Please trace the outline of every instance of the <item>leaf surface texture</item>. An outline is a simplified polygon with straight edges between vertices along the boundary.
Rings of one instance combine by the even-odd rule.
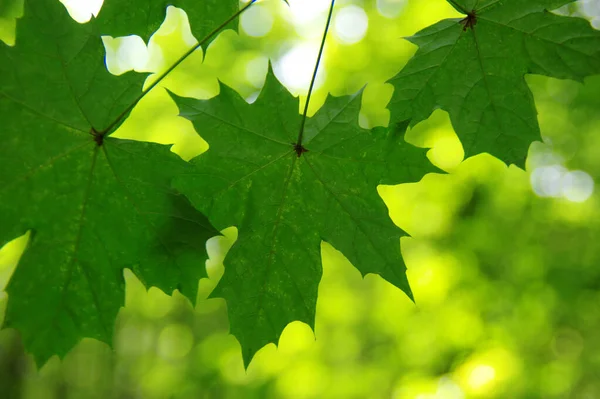
[[[568,0],[536,0],[532,1],[512,0],[459,0],[452,2],[459,11],[472,14],[472,23],[467,23],[467,19],[450,19],[441,21],[408,38],[420,48],[400,73],[390,81],[396,89],[389,106],[392,128],[405,127],[408,120],[412,126],[425,119],[438,107],[448,111],[455,130],[462,142],[467,157],[485,152],[489,153],[508,163],[524,167],[528,148],[532,142],[541,138],[533,96],[524,78],[524,74],[539,74],[555,78],[581,80],[588,76],[600,73],[600,32],[592,28],[589,22],[583,19],[556,15],[548,11],[572,2]]]
[[[0,44],[0,121],[0,245],[32,229],[33,238],[8,286],[9,300],[4,325],[19,329],[27,348],[41,365],[53,354],[63,355],[84,336],[110,343],[115,317],[124,300],[123,268],[131,268],[147,286],[156,286],[168,293],[178,289],[194,302],[199,278],[205,276],[206,240],[218,233],[201,213],[196,211],[185,198],[172,190],[170,182],[173,176],[187,172],[191,166],[161,145],[112,139],[98,135],[140,95],[144,76],[130,73],[116,78],[107,72],[103,62],[104,51],[100,35],[134,33],[146,36],[162,22],[166,5],[163,1],[142,1],[122,2],[107,0],[98,18],[85,25],[74,24],[63,6],[56,0],[32,0],[25,3],[25,15],[18,23],[17,42],[15,48]],[[190,9],[203,16],[206,26],[199,24],[201,36],[214,27],[210,15],[218,19],[237,7],[237,2],[208,0],[190,3]]]
[[[417,181],[435,169],[428,161],[423,150],[407,144],[401,135],[387,134],[384,129],[369,131],[360,128],[357,123],[361,96],[331,98],[315,116],[307,121],[304,136],[304,152],[299,156],[294,147],[301,121],[296,100],[269,74],[264,88],[255,104],[249,105],[236,93],[223,85],[220,96],[208,101],[188,99],[174,96],[182,115],[193,122],[197,130],[209,144],[209,151],[192,161],[195,172],[175,179],[175,186],[219,229],[236,226],[239,232],[238,239],[225,259],[225,273],[213,294],[227,300],[232,333],[240,340],[246,365],[262,346],[278,340],[282,331],[288,323],[298,319],[313,327],[318,285],[321,276],[320,243],[325,240],[342,252],[362,274],[373,273],[380,275],[412,297],[400,252],[399,239],[406,234],[391,222],[386,206],[377,191],[378,184],[396,184]]]

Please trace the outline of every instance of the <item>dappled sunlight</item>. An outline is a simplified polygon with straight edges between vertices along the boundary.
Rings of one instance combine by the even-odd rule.
[[[319,49],[319,42],[298,44],[282,55],[280,59],[276,60],[274,64],[274,71],[279,80],[296,95],[301,94],[305,95],[308,91],[315,66]],[[325,78],[325,68],[318,70],[316,82],[313,88],[318,89],[323,85]]]
[[[10,46],[14,46],[16,42],[16,28],[17,18],[11,17],[0,17],[0,41],[1,41]]]
[[[198,297],[203,300],[207,298],[214,288],[224,273],[224,269],[223,262],[226,255],[237,239],[238,233],[237,228],[233,227],[229,227],[221,231],[222,235],[214,237],[208,240],[206,244],[208,256],[206,263],[206,267],[208,279],[202,279],[200,282]]]
[[[275,75],[295,95],[300,96],[299,112],[301,112],[315,64],[328,6],[327,2],[290,1],[290,6],[281,5],[279,1],[263,1],[250,8],[240,19],[241,36],[232,31],[221,32],[206,50],[198,49],[159,84],[182,96],[206,99],[216,95],[219,90],[217,78],[238,91],[249,102],[254,101],[265,79],[267,56],[271,58]],[[343,95],[354,93],[368,82],[367,89],[372,92],[379,82],[383,82],[399,70],[400,63],[412,54],[414,46],[401,38],[445,16],[453,15],[453,9],[442,0],[432,1],[431,13],[425,13],[409,4],[402,14],[402,24],[390,23],[389,16],[382,16],[374,5],[362,8],[348,2],[341,2],[336,9],[332,27],[307,114],[312,115],[325,103],[328,93]],[[190,31],[190,23],[184,10],[169,6],[164,22],[145,47],[140,37],[104,38],[108,70],[118,75],[130,70],[154,72],[146,81],[145,89],[197,41]],[[129,122],[125,133],[119,132],[118,136],[174,144],[174,151],[188,147],[180,128],[169,129],[169,124],[162,124],[163,138],[158,133],[132,134],[146,130],[138,125],[145,117],[147,127],[155,118],[144,100],[131,115],[139,122]],[[458,162],[458,145],[448,136],[438,135],[439,145],[434,145],[429,157],[446,169],[451,168]],[[385,125],[389,119],[385,103],[381,102],[375,107],[364,107],[360,122],[364,126]],[[384,45],[379,42],[382,37],[397,37]],[[287,19],[291,22],[292,30],[281,22]],[[440,148],[451,143],[453,150],[448,151]],[[192,151],[187,151],[182,156],[188,160]],[[165,96],[164,107],[170,109]],[[379,76],[364,75],[382,72]],[[371,97],[381,98],[380,92]],[[159,120],[167,119],[158,115]]]
[[[25,251],[30,239],[30,231],[10,241],[0,248],[0,326],[4,320],[6,307],[7,295],[5,291],[8,283],[24,252]]]
[[[267,72],[269,66],[267,57],[261,52],[245,46],[242,38],[234,31],[226,31],[215,40],[208,49],[205,61],[205,66],[218,74],[219,80],[224,84],[238,92],[247,102],[253,102],[257,97],[264,84]]]
[[[147,72],[148,58],[148,49],[142,38],[135,35],[120,37],[115,38],[108,36],[103,36],[102,40],[106,53],[105,59],[107,70],[114,75],[120,75],[132,70],[138,72]]]
[[[247,101],[253,101],[264,83],[269,60],[260,52],[249,48],[246,52],[240,51],[245,45],[236,32],[229,30],[221,33],[208,47],[205,57],[201,48],[196,51],[160,82],[159,86],[146,95],[135,108],[123,125],[114,133],[115,137],[156,142],[166,144],[174,144],[172,150],[187,161],[208,149],[208,145],[199,135],[188,120],[178,117],[178,108],[163,87],[181,96],[203,99],[214,97],[220,91],[217,76],[226,84],[238,90]],[[144,82],[146,89],[184,53],[197,43],[191,32],[189,22],[185,11],[171,6],[167,10],[167,16],[158,31],[153,34],[146,48],[141,38],[134,36],[118,38],[103,37],[107,53],[107,66],[110,72],[117,74],[132,70],[139,72],[149,71],[154,73]],[[237,58],[232,62],[233,53]]]
[[[86,23],[90,21],[93,17],[97,17],[102,7],[104,0],[60,0],[67,10],[72,18],[79,23]]]
[[[448,172],[453,172],[464,159],[464,150],[461,143],[452,130],[442,129],[444,130],[438,130],[436,136],[433,140],[431,149],[427,154],[429,160],[441,169]]]
[[[280,355],[287,358],[292,358],[301,356],[311,349],[311,347],[315,345],[315,335],[311,328],[307,324],[297,321],[289,324],[284,330],[279,341],[277,350]]]
[[[397,73],[402,65],[414,51],[415,47],[401,37],[410,35],[439,19],[458,14],[443,0],[429,0],[425,6],[430,12],[424,13],[420,7],[409,4],[403,8],[402,23],[399,23],[399,13],[390,18],[379,13],[375,4],[370,3],[361,7],[350,1],[337,2],[330,34],[328,38],[317,81],[309,109],[309,115],[314,114],[323,103],[328,93],[338,96],[352,94],[367,84],[382,83]],[[301,108],[304,102],[313,70],[325,20],[328,12],[329,2],[323,1],[303,1],[291,0],[289,10],[282,9],[282,17],[287,18],[295,28],[295,32],[287,32],[281,29],[272,32],[273,36],[279,31],[285,40],[279,49],[271,50],[267,48],[275,66],[276,75],[289,90],[296,95],[300,95]]]
[[[282,371],[281,375],[277,382],[277,388],[281,398],[295,398],[293,399],[314,398],[321,397],[325,394],[325,390],[330,380],[330,376],[327,369],[317,363],[306,361],[294,365]]]
[[[469,375],[467,384],[474,390],[484,390],[486,386],[492,384],[496,376],[496,369],[490,365],[484,364],[479,364],[474,367],[471,371]]]
[[[184,324],[170,324],[162,329],[158,338],[157,347],[158,355],[166,359],[174,360],[179,359],[187,355],[192,348],[193,342],[193,336],[190,327]]]
[[[359,122],[360,126],[366,129],[370,129],[380,126],[384,127],[388,126],[390,118],[390,111],[386,108],[393,94],[394,89],[392,85],[387,83],[369,83],[362,92],[361,105],[361,111],[359,117]]]
[[[414,236],[421,237],[434,236],[442,234],[450,227],[451,219],[451,215],[450,210],[441,206],[436,200],[427,197],[434,195],[440,195],[440,186],[438,185],[436,190],[426,189],[428,183],[430,187],[435,185],[441,178],[437,176],[427,176],[419,183],[413,183],[394,186],[380,186],[378,189],[379,194],[387,205],[390,212],[390,216],[394,223],[400,227],[409,234]]]
[[[16,41],[16,28],[18,19],[23,16],[24,2],[26,0],[3,0],[0,9],[0,40],[10,46],[14,46]]]
[[[417,239],[402,239],[402,252],[408,269],[407,274],[419,308],[427,308],[438,305],[444,302],[447,298],[448,293],[455,283],[461,277],[459,270],[465,265],[460,265],[458,260],[454,258],[451,254],[436,253],[435,249]]]
[[[10,241],[0,248],[0,291],[4,291],[9,280],[14,270],[25,250],[30,239],[30,232],[28,232]]]
[[[323,28],[326,18],[326,14],[329,8],[330,2],[319,0],[288,0],[289,8],[289,12],[288,17],[294,25],[299,36],[308,39],[314,39],[319,40],[322,35]]]
[[[161,88],[157,88],[146,95],[138,104],[123,124],[113,133],[112,137],[148,141],[164,144],[174,144],[171,149],[185,160],[189,160],[202,153],[208,149],[208,145],[196,132],[191,122],[178,116],[180,111],[172,100],[167,91]]]
[[[167,294],[163,292],[155,287],[146,287],[132,271],[125,269],[124,274],[126,285],[126,289],[125,306],[134,308],[149,319],[159,319],[164,317],[172,308],[174,304],[170,296],[172,293]]]
[[[418,183],[401,184],[396,186],[380,186],[378,191],[390,210],[390,216],[395,223],[410,234],[418,238],[446,234],[456,220],[457,214],[469,194],[465,189],[465,184],[487,181],[492,176],[499,181],[505,180],[505,184],[519,187],[523,185],[514,185],[514,178],[508,176],[514,172],[507,173],[508,169],[504,163],[486,154],[482,154],[471,158],[454,168],[452,175],[432,174],[427,175]],[[525,172],[514,171],[520,175],[519,181],[526,182],[527,176]]]
[[[114,38],[110,37],[102,37],[106,50],[106,61],[109,72],[117,75],[132,70],[139,72],[152,72],[145,82],[145,89],[155,82],[158,77],[166,71],[188,51],[198,43],[191,31],[189,20],[184,10],[169,5],[166,10],[166,17],[160,27],[150,38],[146,47],[138,36],[131,36]],[[210,70],[203,65],[204,55],[202,48],[198,48],[159,84],[180,95],[204,99],[212,97],[218,93],[218,82]]]
[[[363,8],[354,5],[350,5],[342,8],[337,11],[333,24],[333,31],[338,40],[345,44],[353,44],[362,40],[366,35],[369,24],[368,16],[367,15]]]
[[[248,9],[244,14],[240,15],[240,28],[248,35],[252,37],[262,37],[268,34],[272,29],[274,21],[274,17],[271,10],[266,6],[260,3]]]
[[[183,96],[202,98],[209,98],[218,93],[218,83],[215,76],[206,76],[197,72],[208,69],[203,66],[203,51],[199,48],[174,71],[162,81],[160,85],[142,98],[122,125],[113,133],[113,137],[149,141],[164,144],[174,144],[171,149],[187,161],[205,151],[209,146],[196,132],[190,122],[178,116],[179,110],[163,87]],[[147,46],[139,36],[130,36],[114,38],[106,36],[102,38],[106,51],[106,63],[108,71],[117,75],[133,70],[137,72],[154,72],[146,80],[145,85],[146,89],[165,71],[188,50],[197,43],[191,32],[187,15],[183,10],[169,5],[164,22],[159,29],[151,36]]]
[[[600,4],[595,0],[581,0],[580,2],[582,11],[589,19],[590,17],[593,26],[598,29],[600,28]]]
[[[428,157],[432,163],[441,169],[450,172],[455,170],[464,158],[464,150],[458,137],[452,127],[449,114],[439,108],[426,120],[409,129],[406,134],[405,138],[408,143],[425,148],[432,148],[428,153]]]
[[[398,387],[394,392],[393,399],[465,399],[465,395],[456,382],[446,376],[438,378],[429,378],[421,376],[414,376],[403,379],[398,383]]]
[[[590,198],[594,191],[594,182],[590,175],[582,171],[569,171],[564,167],[560,165],[550,165],[536,168],[531,174],[531,184],[534,191],[538,196],[543,197],[564,198],[572,202],[584,202]]]
[[[182,375],[178,367],[171,363],[163,363],[155,362],[147,371],[141,380],[140,388],[139,388],[143,396],[148,397],[166,397],[170,395],[174,386],[181,386],[185,381],[185,375]]]
[[[400,14],[406,6],[409,1],[407,0],[377,0],[377,11],[383,16],[389,18],[394,18],[400,15]]]
[[[180,57],[197,44],[197,40],[191,32],[190,24],[187,15],[184,10],[169,5],[165,20],[161,26],[151,37],[148,43],[148,63],[145,69],[155,72],[145,81],[145,90],[164,72],[172,66]],[[210,98],[218,93],[218,84],[215,76],[211,74],[203,64],[203,49],[199,48],[188,57],[159,84],[181,96],[205,99]]]
[[[336,325],[351,326],[359,323],[364,304],[359,297],[353,295],[351,291],[347,290],[348,284],[357,285],[364,284],[361,274],[357,269],[353,267],[343,254],[328,243],[322,242],[321,247],[321,254],[323,265],[323,275],[319,287],[317,306],[317,318],[327,320],[328,323]],[[319,331],[319,324],[317,320],[316,330]],[[345,279],[339,279],[340,275],[344,275]]]
[[[503,392],[510,392],[515,379],[519,376],[522,370],[522,366],[520,360],[512,353],[506,349],[501,347],[496,347],[475,354],[458,367],[455,375],[461,386],[467,393],[476,397],[485,397],[502,395]]]

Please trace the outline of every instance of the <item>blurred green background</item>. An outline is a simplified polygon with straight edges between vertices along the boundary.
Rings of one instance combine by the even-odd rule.
[[[315,334],[301,322],[288,325],[279,344],[262,348],[245,372],[238,342],[229,334],[225,301],[206,298],[223,272],[223,258],[237,235],[233,226],[208,242],[210,259],[206,264],[210,278],[202,281],[196,307],[176,292],[171,296],[153,288],[147,289],[128,270],[124,273],[127,284],[125,304],[116,323],[112,347],[86,338],[63,359],[53,358],[39,368],[25,352],[15,330],[0,330],[0,398],[383,398],[406,399],[520,398],[600,398],[600,196],[594,185],[600,177],[600,77],[587,79],[585,84],[528,76],[539,112],[543,141],[532,146],[526,172],[484,154],[463,161],[463,151],[445,113],[438,111],[407,134],[409,143],[429,148],[429,159],[450,174],[428,175],[419,183],[379,188],[395,223],[413,236],[400,242],[417,305],[377,276],[362,277],[330,244],[322,244],[324,274],[320,285]],[[163,87],[182,95],[208,99],[219,92],[217,77],[252,102],[261,88],[270,59],[278,78],[303,102],[329,1],[322,0],[290,0],[290,9],[280,0],[263,0],[240,19],[240,32],[224,31],[204,53],[196,52],[145,98],[115,135],[167,143],[186,160],[209,148],[187,121],[177,117],[177,109]],[[350,94],[365,86],[361,126],[387,125],[389,115],[385,108],[393,90],[384,82],[396,74],[416,49],[403,38],[440,19],[458,15],[444,0],[338,0],[311,112],[321,106],[328,94]],[[170,7],[164,24],[146,45],[140,38],[104,38],[108,69],[114,73],[159,73],[194,42],[184,11]],[[0,321],[8,298],[2,291],[26,245],[26,235],[0,249]],[[10,0],[0,5],[0,39],[12,44],[21,1]],[[587,0],[562,9],[561,13],[582,15],[597,23],[600,19],[600,2]],[[91,13],[70,11],[84,20]]]

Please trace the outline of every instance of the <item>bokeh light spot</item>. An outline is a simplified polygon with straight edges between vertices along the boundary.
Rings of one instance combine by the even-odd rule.
[[[594,182],[591,176],[585,172],[581,171],[569,171],[564,167],[560,165],[550,165],[536,168],[532,173],[530,178],[532,187],[535,193],[541,197],[564,198],[572,202],[580,203],[585,201],[590,198],[594,191]]]
[[[600,28],[600,3],[596,0],[583,0],[579,2],[582,12],[591,20],[592,24],[596,29]]]
[[[564,167],[560,165],[552,165],[548,166],[545,166],[535,169],[531,175],[531,182],[533,190],[538,196],[545,197],[559,197],[561,190],[561,180],[566,171]]]
[[[469,376],[468,383],[472,389],[478,390],[485,386],[489,384],[495,379],[496,375],[496,370],[491,365],[482,364],[474,367]]]
[[[342,42],[346,44],[353,44],[358,42],[363,39],[366,34],[368,27],[368,17],[365,11],[360,7],[354,5],[350,5],[341,9],[336,15],[334,23],[334,32],[336,37]]]
[[[407,3],[407,0],[377,0],[377,9],[379,13],[383,16],[387,18],[394,18],[398,16],[403,10]]]
[[[274,63],[275,74],[286,87],[294,94],[306,94],[310,85],[311,80],[317,58],[319,48],[318,45],[303,43],[293,47]],[[319,68],[314,88],[318,88],[323,84],[325,75],[324,68]]]
[[[268,69],[268,58],[264,56],[260,55],[253,58],[246,63],[245,76],[250,84],[257,88],[261,88],[264,83],[266,74]]]
[[[324,11],[328,9],[329,2],[320,0],[288,0],[290,10],[294,20],[298,22],[303,23],[308,22],[320,16]]]
[[[192,347],[193,343],[193,336],[189,327],[181,324],[173,324],[167,326],[162,330],[158,339],[158,346],[157,350],[159,355],[164,358],[169,358],[174,359],[181,358],[188,354]]]
[[[272,14],[268,8],[259,6],[254,6],[243,13],[241,17],[241,27],[249,36],[256,37],[262,37],[268,34],[272,30],[274,19]]]
[[[562,183],[562,193],[565,198],[572,202],[576,202],[578,203],[586,201],[593,194],[594,188],[594,182],[591,176],[582,171],[573,171],[565,174]]]

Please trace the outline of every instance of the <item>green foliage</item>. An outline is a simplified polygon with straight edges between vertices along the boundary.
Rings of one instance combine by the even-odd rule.
[[[468,17],[442,21],[409,39],[421,48],[392,83],[396,89],[390,106],[392,129],[363,130],[357,125],[361,96],[331,98],[312,119],[297,113],[297,102],[269,73],[265,87],[255,104],[249,105],[237,94],[223,85],[221,95],[209,101],[175,97],[181,112],[210,144],[209,152],[188,164],[160,145],[117,140],[109,137],[145,93],[140,94],[144,77],[129,73],[119,78],[109,75],[102,62],[104,49],[99,35],[138,34],[145,39],[159,26],[166,3],[148,0],[119,3],[107,0],[98,19],[84,25],[75,25],[57,0],[28,0],[18,30],[16,47],[0,46],[0,218],[0,244],[32,229],[33,239],[8,287],[10,299],[4,324],[20,330],[26,346],[41,364],[55,353],[63,355],[84,336],[111,342],[113,320],[123,302],[123,268],[129,268],[148,286],[155,286],[170,294],[176,288],[194,302],[199,278],[204,277],[205,241],[220,229],[235,225],[240,236],[227,257],[225,275],[212,295],[227,299],[232,331],[242,344],[245,364],[266,343],[277,342],[285,325],[297,319],[314,327],[317,291],[321,276],[320,245],[322,239],[341,251],[363,275],[377,273],[412,297],[398,243],[405,233],[393,224],[377,191],[379,185],[415,182],[436,169],[426,159],[425,152],[404,142],[403,131],[428,117],[437,107],[447,110],[469,156],[485,151],[523,167],[528,147],[540,134],[531,93],[522,77],[529,72],[579,80],[600,71],[600,35],[585,20],[554,15],[547,11],[572,1],[522,1],[450,2]],[[180,1],[194,21],[195,35],[207,38],[234,18],[237,2],[217,0],[193,1]],[[169,74],[183,58],[166,70]]]
[[[302,152],[298,153],[294,148],[302,118],[297,111],[297,102],[270,72],[261,95],[251,106],[231,89],[223,87],[218,97],[207,101],[176,98],[181,114],[192,121],[198,132],[209,142],[209,151],[192,162],[195,172],[175,179],[174,185],[220,230],[235,224],[240,235],[227,257],[227,271],[212,295],[227,299],[232,333],[241,341],[245,363],[267,343],[278,342],[281,333],[288,323],[298,319],[314,327],[317,290],[321,275],[320,242],[324,240],[340,250],[363,274],[374,273],[380,275],[412,297],[399,248],[399,237],[406,235],[391,222],[384,203],[377,193],[377,185],[415,182],[436,169],[424,157],[425,151],[407,144],[401,136],[381,129],[370,133],[357,125],[360,96],[332,98],[306,123]]]
[[[0,47],[0,118],[2,122],[0,156],[0,239],[3,244],[30,229],[34,232],[33,240],[8,287],[11,297],[4,325],[19,328],[29,349],[42,364],[55,352],[62,356],[83,337],[92,337],[110,343],[115,318],[124,298],[123,267],[132,268],[145,283],[171,292],[177,287],[194,302],[196,296],[197,280],[206,273],[199,265],[207,257],[203,241],[219,233],[180,196],[170,188],[170,179],[187,171],[190,167],[162,145],[128,142],[104,137],[111,122],[139,96],[144,77],[132,73],[117,79],[102,66],[103,48],[99,33],[108,22],[93,22],[84,26],[73,23],[63,6],[55,0],[27,1],[24,18],[19,23],[17,47]],[[107,2],[103,17],[117,15],[113,2]],[[145,15],[130,20],[133,26],[142,27]],[[130,10],[139,10],[140,4],[130,5]]]
[[[460,11],[468,15],[463,19],[443,20],[408,39],[420,48],[402,71],[390,81],[396,88],[390,105],[392,125],[406,126],[406,120],[413,126],[427,118],[437,107],[449,112],[455,130],[463,145],[466,157],[485,152],[489,153],[508,163],[524,167],[528,149],[532,142],[541,139],[533,97],[523,77],[530,73],[565,79],[583,80],[583,78],[600,72],[600,32],[595,30],[583,19],[555,15],[547,11],[572,2],[568,0],[506,1],[465,1],[451,2]]]
[[[98,21],[104,29],[100,34],[109,34],[113,36],[121,36],[133,34],[139,35],[145,40],[158,29],[164,18],[166,8],[170,5],[184,8],[190,19],[196,21],[193,32],[198,39],[205,37],[237,11],[239,2],[234,0],[137,0],[124,2],[120,1],[111,1],[105,0]]]

